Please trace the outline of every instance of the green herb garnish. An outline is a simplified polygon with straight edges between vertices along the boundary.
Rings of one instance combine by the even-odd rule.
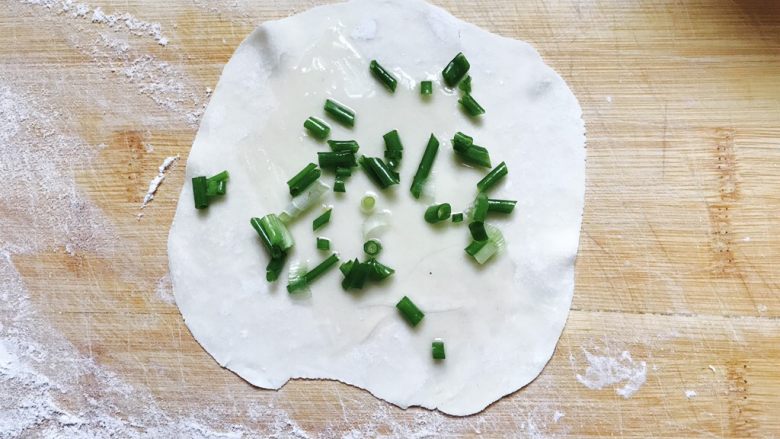
[[[414,328],[424,317],[424,313],[405,295],[396,305],[396,307],[407,322]]]
[[[324,108],[325,112],[335,120],[348,127],[353,127],[355,122],[355,114],[353,110],[346,106],[334,100],[327,99]]]
[[[470,69],[470,65],[463,53],[458,53],[442,71],[442,75],[445,82],[449,87],[455,87],[466,75]]]
[[[321,176],[321,172],[314,163],[310,163],[287,182],[289,189],[289,191],[292,196],[296,196],[305,190]]]
[[[304,122],[304,126],[312,136],[318,139],[323,140],[328,137],[331,129],[329,125],[323,121],[315,117],[310,117]]]
[[[414,176],[410,190],[415,199],[419,199],[425,184],[428,178],[438,151],[439,143],[435,136],[431,134],[415,176]]]
[[[380,65],[375,59],[370,62],[370,70],[373,76],[383,84],[391,93],[395,92],[397,85],[397,79],[389,72]]]
[[[323,213],[319,216],[313,220],[313,231],[317,230],[329,222],[331,217],[332,212],[332,208],[329,208]]]
[[[481,192],[485,192],[491,188],[497,183],[504,177],[508,174],[508,169],[505,163],[506,162],[502,162],[492,170],[481,180],[477,184],[477,189]]]
[[[447,203],[442,203],[444,204],[433,205],[427,208],[425,212],[424,217],[425,221],[432,224],[444,221],[450,218],[451,212],[451,205]]]

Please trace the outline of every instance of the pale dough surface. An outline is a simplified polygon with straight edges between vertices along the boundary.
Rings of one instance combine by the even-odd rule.
[[[282,20],[262,24],[240,45],[225,68],[203,118],[187,164],[187,176],[169,238],[169,260],[177,304],[197,341],[222,365],[260,388],[279,388],[292,378],[334,379],[366,389],[374,395],[401,407],[422,406],[458,416],[472,414],[532,381],[550,359],[567,317],[574,287],[574,269],[584,200],[585,140],[580,105],[566,84],[527,43],[493,35],[420,0],[356,0],[322,7]],[[379,208],[392,210],[392,226],[382,237],[385,249],[379,259],[397,270],[391,281],[359,292],[344,293],[338,269],[316,282],[310,295],[292,299],[285,290],[286,271],[278,284],[267,285],[264,275],[268,258],[248,219],[282,211],[290,199],[285,181],[328,148],[305,134],[301,123],[310,115],[326,119],[321,107],[328,96],[353,107],[358,115],[355,129],[346,129],[331,121],[333,139],[356,139],[367,156],[383,156],[382,134],[397,128],[405,147],[399,187],[379,193]],[[479,269],[462,250],[469,242],[466,224],[431,227],[421,218],[428,201],[412,200],[408,190],[429,134],[434,133],[442,142],[431,180],[435,202],[451,202],[454,212],[464,209],[475,195],[475,184],[485,172],[462,166],[453,156],[449,141],[456,131],[464,131],[489,150],[494,164],[506,161],[510,176],[491,193],[491,197],[519,200],[513,215],[489,221],[502,229],[509,245],[505,252]],[[328,255],[315,249],[316,236],[329,237],[342,260],[363,257],[361,227],[365,218],[358,208],[359,197],[375,186],[358,170],[347,183],[347,196],[327,195],[323,202],[334,207],[331,224],[314,233],[310,221],[323,210],[319,206],[291,227],[297,243],[289,260],[309,260],[312,266]],[[460,50],[471,60],[475,98],[488,110],[480,122],[473,122],[458,109],[458,92],[445,90],[441,82],[441,69]],[[194,210],[190,177],[214,174],[225,169],[231,173],[227,196],[202,213]],[[370,59],[377,59],[400,79],[397,92],[391,96],[367,73]],[[394,305],[405,294],[427,313],[422,323],[412,330],[399,316]],[[445,339],[448,359],[439,363],[432,361],[429,349],[434,338]],[[434,79],[434,96],[427,102],[419,97],[419,80]],[[333,175],[325,173],[322,180],[332,186]]]

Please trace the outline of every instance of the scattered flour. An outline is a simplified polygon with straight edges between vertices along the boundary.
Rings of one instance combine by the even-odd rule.
[[[171,304],[175,304],[175,299],[172,290],[172,284],[169,272],[167,274],[160,278],[157,283],[155,291],[156,297],[166,303]]]
[[[158,168],[158,174],[150,181],[147,192],[142,202],[141,209],[145,208],[154,198],[154,196],[163,180],[165,179],[166,173],[172,164],[179,160],[179,155],[175,156],[167,157]]]
[[[685,393],[686,398],[690,399],[695,397],[697,396],[697,392],[693,390],[686,390]]]
[[[107,14],[99,7],[93,7],[84,3],[77,3],[72,0],[17,0],[24,4],[42,6],[52,13],[58,15],[70,16],[75,19],[89,19],[92,23],[101,24],[113,29],[118,30],[123,28],[133,35],[138,36],[149,36],[162,46],[166,46],[169,42],[168,38],[163,35],[160,24],[147,22],[139,19],[128,13],[121,13]]]
[[[575,375],[578,381],[590,389],[601,389],[608,386],[624,384],[614,389],[617,394],[625,398],[631,397],[646,382],[647,366],[645,361],[635,362],[628,351],[622,351],[618,356],[597,355],[583,348],[588,365],[585,373]]]

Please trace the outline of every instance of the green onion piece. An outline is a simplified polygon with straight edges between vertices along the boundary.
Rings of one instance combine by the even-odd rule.
[[[330,248],[330,240],[326,238],[322,237],[317,237],[316,242],[316,248],[319,250],[329,250]]]
[[[352,174],[352,168],[346,167],[337,167],[335,171],[336,176],[340,176],[346,178],[351,176]]]
[[[345,187],[345,183],[347,179],[351,176],[352,172],[352,168],[346,167],[337,167],[335,171],[336,177],[333,188],[334,192],[342,193],[346,192]]]
[[[396,129],[385,134],[383,137],[385,144],[385,153],[384,155],[387,160],[388,165],[394,169],[398,166],[403,155],[403,146],[397,131]]]
[[[429,140],[414,178],[410,190],[415,199],[419,199],[426,181],[431,171],[439,146],[439,142],[432,133]]]
[[[359,150],[359,144],[354,140],[328,140],[327,142],[332,151],[337,152],[341,152],[346,151],[350,152],[355,153]]]
[[[421,95],[425,96],[432,95],[433,91],[433,82],[431,81],[422,81],[421,84]]]
[[[475,199],[471,216],[474,221],[483,222],[486,218],[489,208],[489,201],[487,197],[484,193],[480,192]]]
[[[369,265],[364,263],[360,263],[358,259],[355,259],[342,282],[342,287],[345,291],[353,288],[358,289],[362,289],[367,279],[371,269]]]
[[[464,220],[464,216],[463,213],[454,213],[456,214],[452,214],[452,222],[455,223],[459,223],[463,221]]]
[[[331,255],[318,265],[294,281],[295,282],[288,283],[287,287],[288,293],[293,293],[309,286],[315,280],[324,274],[338,262],[338,257],[335,253]]]
[[[376,194],[372,192],[366,192],[361,199],[360,204],[360,210],[364,213],[368,214],[372,212],[376,205]]]
[[[371,257],[366,263],[370,268],[369,272],[369,276],[372,280],[377,281],[381,281],[387,278],[395,273],[395,270],[382,264],[375,259]]]
[[[328,137],[331,129],[329,125],[323,121],[315,117],[310,117],[304,122],[304,126],[312,136],[318,139],[323,140]]]
[[[407,322],[413,327],[417,325],[424,318],[424,314],[406,295],[397,303],[396,307]]]
[[[192,178],[192,184],[193,190],[194,202],[196,209],[204,209],[209,206],[208,189],[208,179],[204,176],[201,176]]]
[[[469,115],[475,117],[481,115],[485,113],[485,109],[469,94],[465,94],[458,101],[463,107]]]
[[[451,205],[447,203],[435,205],[428,207],[424,215],[425,221],[432,224],[440,222],[449,219],[451,214]]]
[[[380,253],[382,249],[382,245],[377,239],[372,239],[365,242],[363,248],[365,253],[371,256],[376,256]]]
[[[485,229],[484,223],[480,221],[474,221],[469,224],[469,228],[472,238],[476,241],[484,241],[488,239],[487,233]]]
[[[373,76],[383,84],[391,93],[395,92],[397,85],[397,79],[389,72],[380,65],[375,59],[370,62],[370,70]]]
[[[334,183],[333,190],[334,192],[339,193],[344,193],[346,192],[345,187],[345,181],[341,178],[337,176],[337,177]]]
[[[457,152],[465,152],[473,143],[473,138],[461,132],[457,132],[454,137],[452,141],[453,145],[453,149]]]
[[[284,266],[286,259],[286,255],[287,254],[283,253],[276,257],[273,257],[269,263],[266,268],[266,279],[268,282],[272,282],[276,281],[279,277]]]
[[[458,86],[461,91],[467,94],[470,94],[472,90],[472,76],[468,76],[460,82],[459,86]]]
[[[488,199],[488,212],[492,212],[508,214],[514,210],[517,201],[512,200]]]
[[[491,168],[491,160],[488,151],[483,147],[476,145],[470,145],[465,151],[461,152],[456,151],[456,154],[465,162],[473,165],[487,168]]]
[[[432,343],[432,358],[435,360],[442,360],[446,358],[445,354],[444,343],[442,340],[437,338]]]
[[[310,163],[287,182],[291,196],[297,196],[306,189],[320,177],[321,172],[314,163]]]
[[[505,163],[506,162],[502,162],[497,166],[487,175],[481,180],[477,183],[477,187],[480,192],[485,192],[491,188],[497,183],[504,177],[508,174],[508,169]]]
[[[273,258],[293,247],[294,243],[293,238],[288,229],[276,214],[269,214],[261,218],[251,218],[250,223],[260,236],[266,248]]]
[[[324,108],[325,112],[337,121],[348,127],[353,127],[355,122],[355,114],[353,110],[346,106],[336,101],[327,98]]]
[[[505,247],[506,243],[503,235],[498,228],[488,224],[489,225],[485,225],[487,232],[488,240],[480,241],[472,241],[465,249],[466,253],[473,257],[478,264],[483,264]]]
[[[319,166],[324,169],[334,169],[340,167],[344,167],[344,168],[356,166],[356,158],[354,153],[347,151],[341,151],[339,152],[318,152],[318,158]]]
[[[317,230],[329,222],[331,217],[332,212],[332,208],[329,208],[323,213],[319,216],[313,220],[313,231]]]
[[[340,265],[339,268],[343,275],[345,276],[348,274],[352,267],[355,262],[350,260]]]
[[[279,216],[283,223],[288,223],[297,218],[316,204],[330,188],[320,180],[318,180],[303,192],[297,196],[295,196],[284,210]]]
[[[207,179],[207,196],[210,197],[225,195],[226,191],[226,184],[229,177],[229,173],[225,170]]]
[[[452,61],[446,66],[442,72],[442,75],[445,82],[449,87],[455,87],[466,75],[470,69],[470,65],[463,53],[458,53]]]
[[[207,178],[207,196],[210,198],[223,195],[226,193],[226,180],[216,181]]]
[[[398,174],[393,171],[385,162],[378,158],[372,157],[361,156],[359,160],[360,165],[366,173],[381,189],[385,189],[391,186],[399,183],[399,179]]]

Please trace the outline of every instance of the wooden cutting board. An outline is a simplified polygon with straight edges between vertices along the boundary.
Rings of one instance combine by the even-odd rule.
[[[0,77],[41,96],[62,111],[70,129],[98,152],[89,165],[74,170],[78,187],[105,217],[116,241],[111,251],[72,250],[59,246],[11,256],[14,265],[22,275],[36,311],[78,350],[134,387],[148,391],[167,413],[198,418],[201,413],[266,434],[283,413],[280,437],[297,434],[293,424],[311,436],[394,434],[407,437],[413,430],[435,436],[660,436],[771,437],[780,435],[780,127],[780,9],[776,1],[617,0],[435,1],[456,15],[496,33],[531,42],[570,85],[583,107],[588,143],[586,204],[577,265],[577,282],[570,317],[554,356],[538,380],[472,418],[458,419],[416,410],[404,411],[378,401],[365,391],[329,381],[293,381],[278,392],[257,390],[219,366],[194,342],[174,304],[166,303],[167,234],[183,179],[184,163],[197,128],[189,116],[201,110],[233,50],[257,23],[304,10],[318,1],[93,1],[106,12],[125,11],[140,19],[157,22],[169,44],[162,46],[146,28],[131,36],[121,22],[113,27],[42,6],[9,1],[0,11]],[[138,210],[147,187],[165,156],[180,155],[149,207]],[[127,52],[100,39],[105,36],[129,42]],[[100,399],[101,390],[86,382],[84,391]],[[636,388],[627,399],[618,393]],[[251,412],[257,405],[274,409]]]

